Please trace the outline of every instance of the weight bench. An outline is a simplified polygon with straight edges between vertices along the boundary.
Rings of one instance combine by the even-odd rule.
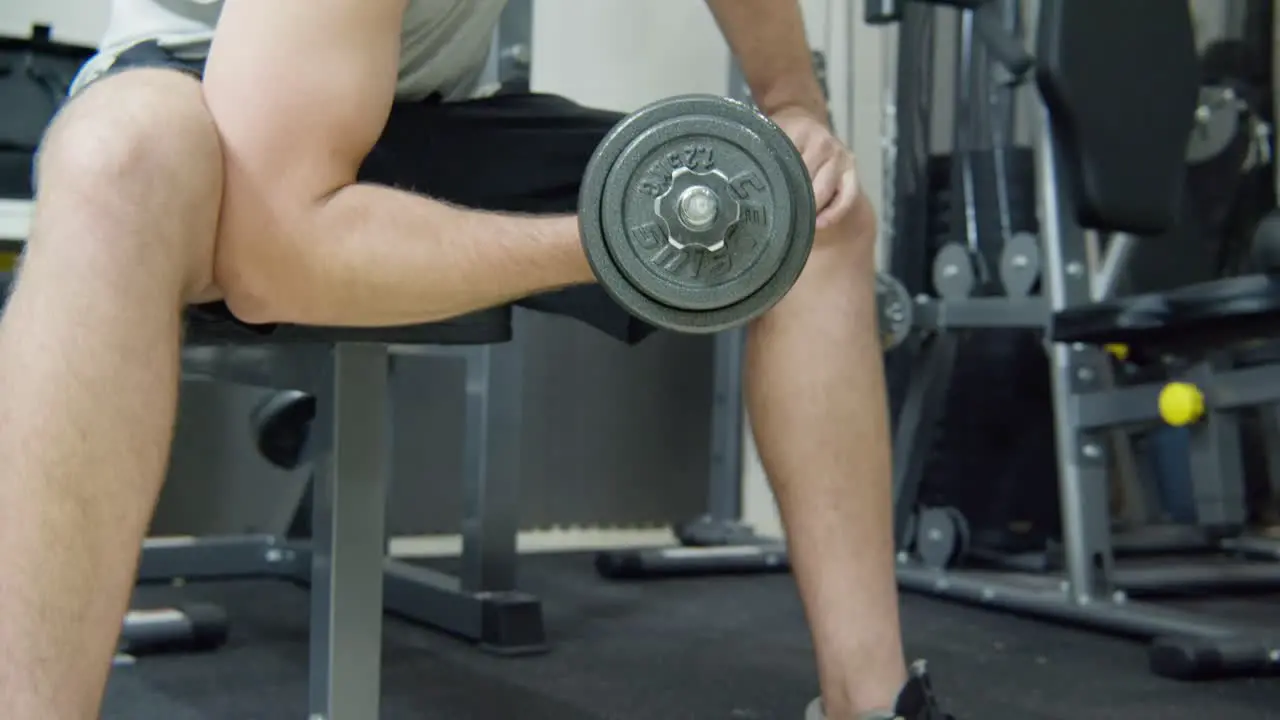
[[[322,347],[332,360],[326,364],[331,390],[303,388],[331,401],[320,406],[316,434],[328,437],[332,450],[315,471],[311,541],[299,544],[273,538],[239,539],[238,552],[223,554],[217,577],[267,575],[311,585],[309,712],[312,720],[366,720],[379,716],[383,607],[413,615],[413,603],[427,594],[452,599],[441,612],[459,633],[483,640],[487,633],[499,644],[515,629],[524,647],[542,643],[541,611],[536,598],[513,592],[465,595],[471,580],[489,573],[514,574],[514,568],[465,568],[463,581],[387,559],[385,523],[389,475],[390,409],[388,389],[390,351],[395,346],[471,346],[492,363],[493,347],[512,338],[511,308],[502,307],[439,323],[377,330],[282,326],[270,335],[257,334],[232,323],[193,318],[188,322],[188,346],[244,347],[278,345],[304,345]],[[153,539],[143,549],[140,580],[191,576],[191,558],[217,552],[218,539]],[[491,514],[514,527],[516,512],[515,488],[496,483],[478,489],[489,496]],[[468,403],[468,414],[482,415],[489,409],[486,397]],[[482,462],[494,453],[469,447],[469,461]],[[0,272],[0,297],[7,297],[12,274]],[[496,540],[509,543],[514,556],[515,531]],[[473,565],[496,556],[479,553],[470,558]],[[486,388],[486,392],[501,393],[508,388]],[[467,534],[484,529],[467,527]]]

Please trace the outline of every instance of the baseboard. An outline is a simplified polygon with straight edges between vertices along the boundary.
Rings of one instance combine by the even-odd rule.
[[[519,552],[531,554],[540,553],[573,552],[644,547],[655,547],[675,544],[675,538],[671,531],[665,528],[645,529],[570,528],[521,532],[516,539]],[[389,549],[391,556],[401,558],[414,558],[445,557],[461,554],[461,535],[427,535],[392,538]]]
[[[0,199],[0,241],[25,241],[29,232],[33,204],[31,201],[11,200]]]

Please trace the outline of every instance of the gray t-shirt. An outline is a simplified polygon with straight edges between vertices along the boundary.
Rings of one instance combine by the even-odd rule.
[[[398,99],[418,99],[438,93],[450,100],[472,98],[479,90],[478,84],[489,54],[492,34],[506,0],[409,0],[401,33],[401,56],[397,88]],[[138,42],[155,41],[184,58],[201,59],[207,54],[224,0],[113,0],[107,30],[100,44],[100,57],[86,66],[78,85],[82,85],[98,72],[109,65],[116,55]]]

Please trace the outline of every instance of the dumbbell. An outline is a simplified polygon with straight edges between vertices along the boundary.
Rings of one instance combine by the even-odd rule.
[[[584,174],[579,201],[580,234],[589,263],[604,290],[633,315],[658,327],[685,333],[711,333],[745,324],[774,306],[797,281],[814,242],[816,211],[810,180],[802,156],[782,130],[750,105],[718,96],[679,96],[654,103],[626,117],[606,136],[593,155]]]
[[[876,277],[876,297],[878,324],[882,347],[886,351],[892,350],[902,344],[910,335],[914,326],[914,305],[912,297],[904,285],[894,277],[878,271]]]

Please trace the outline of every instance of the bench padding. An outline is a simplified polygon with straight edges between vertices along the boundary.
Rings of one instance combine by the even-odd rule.
[[[1066,181],[1079,223],[1086,228],[1149,235],[1163,233],[1177,218],[1188,141],[1198,100],[1199,65],[1188,3],[1175,0],[1041,0],[1039,25],[1037,83],[1048,110],[1056,144],[1060,178]]]
[[[1280,280],[1268,275],[1258,274],[1194,284],[1168,292],[1132,296],[1104,303],[1080,306],[1061,312],[1054,318],[1053,339],[1062,342],[1083,342],[1093,344],[1119,343],[1178,353],[1193,353],[1280,337]]]

